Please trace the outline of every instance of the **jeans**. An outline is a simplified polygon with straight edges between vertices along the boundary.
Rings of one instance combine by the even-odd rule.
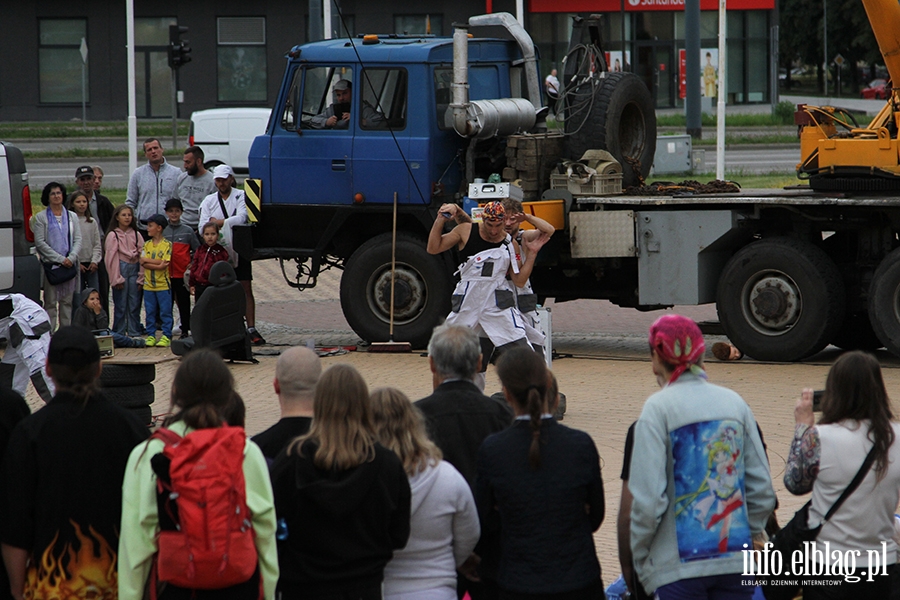
[[[92,272],[84,272],[80,273],[80,286],[78,292],[80,292],[88,288],[92,288],[96,290],[100,293],[99,274],[99,270]],[[101,295],[101,307],[102,305],[102,293]]]
[[[723,574],[721,575],[709,576],[685,579],[661,586],[655,590],[656,596],[659,600],[750,600],[754,594],[754,586],[741,584],[743,577],[739,574]]]
[[[141,298],[141,290],[137,283],[137,279],[140,267],[138,263],[129,263],[119,260],[120,273],[125,280],[123,289],[112,289],[114,305],[114,319],[113,330],[121,334],[129,335],[140,335],[144,332],[140,322]]]
[[[114,347],[123,348],[144,347],[144,343],[143,339],[134,339],[114,331],[106,330],[94,331],[94,335],[111,335],[113,339]]]
[[[157,311],[161,322],[161,328],[164,336],[171,338],[174,323],[172,305],[172,295],[171,290],[154,291],[144,290],[144,302],[147,322],[145,333],[148,336],[155,336],[158,325],[157,318]]]
[[[184,283],[183,278],[171,278],[172,293],[175,303],[178,307],[181,321],[180,326],[182,336],[187,336],[190,329],[191,296],[189,288]]]

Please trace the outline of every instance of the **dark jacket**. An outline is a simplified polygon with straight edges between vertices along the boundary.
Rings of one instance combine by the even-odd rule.
[[[93,288],[87,287],[80,294],[76,294],[76,302],[80,300],[81,303],[75,308],[72,318],[72,325],[86,328],[92,331],[109,329],[109,320],[108,315],[102,308],[99,314],[94,312],[84,304],[90,293],[97,291]]]
[[[474,489],[477,451],[481,444],[489,435],[503,430],[511,424],[513,416],[509,406],[485,395],[471,381],[455,380],[442,383],[436,388],[433,394],[415,403],[425,416],[429,436],[442,451],[444,460],[452,464],[463,476]]]
[[[326,471],[314,466],[315,442],[306,441],[300,454],[281,452],[270,469],[279,527],[278,546],[280,577],[278,588],[285,600],[330,592],[338,593],[361,586],[378,585],[382,582],[384,568],[395,550],[405,547],[410,531],[410,487],[399,457],[376,443],[374,459],[345,471]]]
[[[115,208],[111,201],[105,196],[95,192],[97,207],[97,215],[94,216],[97,218],[103,232],[102,239],[105,239],[105,235],[110,229],[110,225]],[[115,223],[112,227],[116,227]]]
[[[605,510],[604,495],[598,453],[592,439],[587,433],[566,427],[549,418],[542,420],[540,440],[541,466],[535,470],[529,465],[528,452],[533,437],[529,421],[517,421],[512,427],[485,440],[478,453],[478,472],[475,495],[483,529],[500,527],[500,551],[497,581],[503,590],[533,594],[555,594],[582,589],[598,581],[601,574],[592,535],[603,521]]]

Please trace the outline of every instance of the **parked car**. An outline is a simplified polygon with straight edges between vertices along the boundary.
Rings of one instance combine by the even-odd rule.
[[[31,195],[28,174],[22,152],[16,147],[5,142],[0,142],[0,293],[18,293],[23,294],[35,301],[39,301],[43,269],[34,254],[34,236],[30,226],[32,211]]]
[[[189,145],[200,146],[204,153],[206,168],[212,168],[220,164],[228,164],[238,173],[248,173],[248,154],[254,138],[265,133],[271,112],[270,108],[224,108],[198,111],[192,112],[189,136]]]
[[[871,80],[867,87],[862,90],[860,94],[862,99],[886,99],[888,94],[887,81],[881,78]]]

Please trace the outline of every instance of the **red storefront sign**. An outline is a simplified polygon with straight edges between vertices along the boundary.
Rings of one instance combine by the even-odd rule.
[[[679,49],[679,99],[686,99],[686,49]]]
[[[622,7],[622,0],[529,0],[529,13],[591,13],[620,12]],[[624,0],[624,7],[626,12],[660,11],[679,11],[684,10],[684,0]],[[727,0],[727,10],[767,10],[774,9],[774,0]],[[700,10],[718,10],[718,0],[700,0]]]

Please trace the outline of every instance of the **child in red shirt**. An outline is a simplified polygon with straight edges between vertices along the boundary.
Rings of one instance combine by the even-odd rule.
[[[202,294],[210,285],[208,277],[212,267],[216,262],[228,260],[228,251],[218,243],[219,233],[219,226],[213,222],[204,223],[201,231],[205,245],[198,248],[194,254],[190,269],[189,284],[191,292],[194,296],[195,302],[199,300]]]

